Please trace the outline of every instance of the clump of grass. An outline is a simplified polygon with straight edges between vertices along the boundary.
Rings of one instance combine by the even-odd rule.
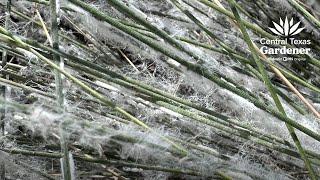
[[[145,175],[147,179],[150,170],[156,178],[173,176],[189,179],[191,175],[197,178],[210,178],[229,179],[243,177],[257,179],[263,173],[270,177],[283,179],[285,175],[298,170],[305,171],[300,165],[303,160],[311,178],[316,179],[320,156],[317,152],[309,149],[311,143],[319,143],[320,136],[316,129],[302,122],[308,121],[316,123],[307,117],[312,115],[290,94],[289,81],[302,85],[295,88],[301,90],[305,93],[297,92],[305,99],[311,97],[310,92],[320,92],[315,84],[291,72],[289,67],[281,68],[278,63],[264,62],[246,29],[252,30],[258,35],[272,39],[276,38],[256,24],[255,16],[232,0],[228,0],[232,11],[227,10],[217,1],[182,1],[170,0],[161,13],[153,12],[163,25],[155,26],[149,20],[149,11],[138,6],[141,2],[132,1],[125,3],[117,0],[113,0],[93,6],[81,0],[72,0],[63,3],[61,10],[62,24],[57,24],[58,15],[55,1],[47,1],[31,0],[41,4],[38,15],[44,22],[35,21],[31,14],[25,14],[14,8],[11,14],[35,25],[33,28],[48,29],[42,40],[52,38],[52,47],[32,38],[27,34],[23,37],[10,32],[8,27],[0,27],[1,50],[17,60],[6,64],[6,73],[10,74],[10,79],[0,78],[0,84],[13,89],[12,99],[0,98],[0,102],[14,115],[7,126],[11,126],[6,139],[17,139],[16,148],[5,144],[0,150],[12,154],[53,159],[54,166],[60,166],[60,173],[56,173],[64,179],[71,179],[88,176],[92,172],[88,165],[107,173],[102,176],[132,177]],[[234,49],[215,31],[220,28],[211,29],[211,17],[216,15],[225,15],[231,19],[234,25],[238,25],[250,50],[240,52]],[[284,121],[292,139],[284,139],[286,133],[274,132],[267,128],[275,126],[280,129]],[[260,85],[255,91],[242,80],[265,83],[268,91]],[[270,74],[276,70],[276,74],[286,76],[286,83],[271,79]],[[166,15],[169,11],[178,9],[183,18],[174,18]],[[56,174],[45,173],[34,168],[33,172],[50,179]],[[176,23],[176,27],[167,27],[167,22],[161,22],[162,17]],[[316,67],[317,63],[314,57],[308,56],[307,64]],[[253,21],[246,21],[240,17],[238,10]],[[89,20],[102,25],[89,27]],[[278,124],[266,121],[254,123],[263,119],[272,119]],[[175,35],[176,29],[183,29],[183,34]],[[42,11],[50,7],[50,17]],[[67,29],[76,33],[69,38]],[[95,27],[106,27],[107,31],[101,31]],[[111,6],[119,11],[115,15]],[[101,38],[115,34],[113,38]],[[56,163],[55,159],[62,159],[61,163]],[[299,129],[299,138],[294,130]],[[108,32],[102,37],[101,32]],[[126,47],[118,47],[119,43]],[[31,147],[28,150],[21,147]],[[44,25],[51,24],[51,28]],[[44,143],[39,145],[34,142]]]

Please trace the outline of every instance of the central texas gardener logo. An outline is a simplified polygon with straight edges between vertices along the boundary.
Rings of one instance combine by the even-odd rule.
[[[298,23],[294,24],[293,19],[292,17],[289,23],[287,16],[284,21],[280,18],[280,24],[278,24],[273,21],[273,24],[275,28],[269,28],[273,33],[277,35],[286,37],[291,36],[293,36],[301,32],[304,28],[305,27],[299,28],[299,26],[301,22],[300,20]]]
[[[263,54],[273,55],[270,59],[287,61],[290,60],[305,60],[305,57],[299,58],[293,56],[300,55],[305,55],[310,53],[311,49],[306,46],[311,45],[311,40],[305,39],[300,39],[293,37],[301,32],[306,28],[300,26],[301,22],[294,23],[293,17],[290,22],[286,16],[284,20],[280,18],[279,24],[273,22],[274,27],[269,27],[269,30],[279,37],[271,39],[263,38],[259,40],[261,45],[260,50]]]

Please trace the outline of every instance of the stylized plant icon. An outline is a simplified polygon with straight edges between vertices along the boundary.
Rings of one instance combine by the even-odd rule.
[[[273,23],[275,28],[269,28],[274,34],[282,36],[292,36],[297,34],[301,32],[304,28],[298,28],[300,24],[301,21],[295,24],[293,23],[293,19],[292,17],[289,24],[289,22],[287,17],[286,16],[284,23],[283,21],[280,17],[280,25],[274,22]]]

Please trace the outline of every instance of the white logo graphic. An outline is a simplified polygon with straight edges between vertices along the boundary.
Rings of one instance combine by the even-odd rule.
[[[277,35],[286,37],[295,35],[301,32],[304,28],[305,27],[299,28],[298,28],[301,22],[301,21],[295,24],[293,23],[293,19],[292,17],[289,23],[287,16],[284,22],[283,21],[280,17],[280,24],[273,22],[275,28],[269,28],[273,33]]]

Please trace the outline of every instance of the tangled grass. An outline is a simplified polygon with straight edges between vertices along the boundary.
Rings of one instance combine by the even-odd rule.
[[[320,170],[319,79],[319,37],[319,15],[316,2],[297,0],[239,1],[229,0],[221,2],[217,0],[163,0],[159,1],[131,0],[84,1],[80,0],[30,0],[16,1],[1,1],[0,49],[2,54],[0,83],[1,87],[1,114],[0,179],[193,179],[318,179]],[[311,42],[309,54],[299,56],[303,61],[273,61],[259,50],[261,38],[272,39],[280,38],[271,34],[268,27],[281,16],[295,17],[306,29],[295,37],[299,39],[308,38]]]

